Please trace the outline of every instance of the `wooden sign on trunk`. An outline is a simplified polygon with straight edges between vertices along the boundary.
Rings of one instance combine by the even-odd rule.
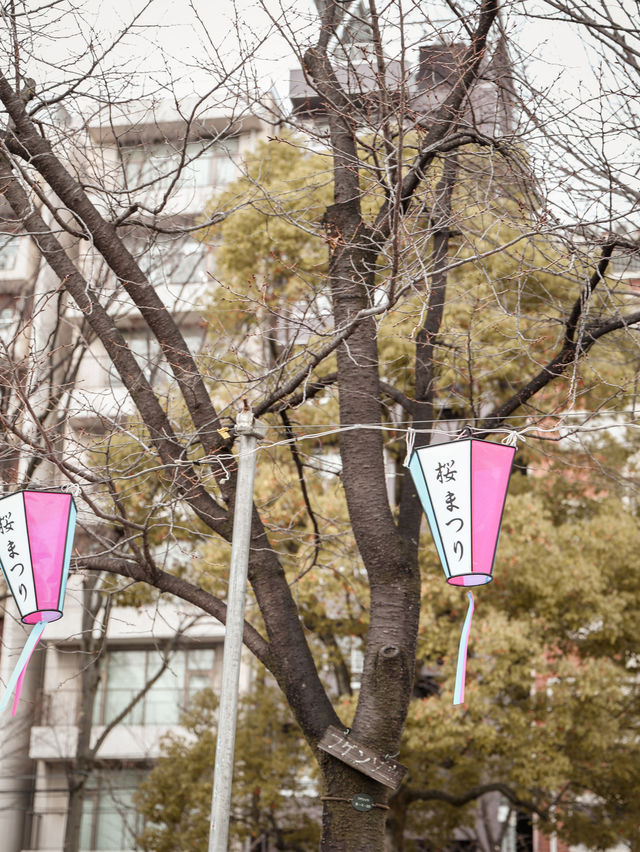
[[[408,770],[408,768],[389,757],[382,757],[369,748],[359,743],[340,729],[333,726],[329,726],[318,745],[320,749],[333,756],[371,778],[393,789],[397,789]]]

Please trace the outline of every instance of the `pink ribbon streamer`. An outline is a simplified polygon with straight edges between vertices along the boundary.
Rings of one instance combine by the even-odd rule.
[[[15,695],[12,710],[12,716],[15,715],[18,705],[21,691],[26,670],[32,655],[41,637],[46,625],[46,621],[41,621],[35,624],[27,640],[9,680],[5,691],[0,700],[0,712],[4,712],[9,702],[11,695],[15,689]]]
[[[26,671],[33,653],[41,638],[42,634],[41,632],[37,637],[36,641],[20,673],[16,686],[12,708],[12,712],[11,713],[12,717],[16,715],[21,693],[23,683]]]
[[[457,705],[464,702],[466,676],[467,654],[468,644],[472,619],[474,610],[474,600],[472,591],[467,591],[469,602],[468,608],[462,629],[459,646],[456,675],[454,690],[453,704]]]

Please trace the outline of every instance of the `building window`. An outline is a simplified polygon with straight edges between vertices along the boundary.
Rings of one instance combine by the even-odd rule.
[[[156,338],[145,332],[132,332],[126,331],[123,335],[137,363],[145,377],[153,387],[157,387],[172,381],[173,375]],[[183,337],[192,355],[200,354],[204,341],[204,331],[201,327],[196,329],[191,328],[182,330]],[[114,388],[123,387],[123,381],[120,375],[111,363],[107,361],[106,366],[109,378],[109,387]]]
[[[194,694],[205,688],[214,688],[215,648],[181,649],[173,653],[168,667],[121,722],[130,725],[176,725]],[[162,659],[157,650],[111,650],[107,655],[94,709],[94,724],[99,725],[109,724],[122,712],[135,696],[140,693],[161,667]]]
[[[17,266],[19,246],[19,239],[14,237],[0,234],[0,272],[9,273],[15,271]]]
[[[141,769],[104,769],[92,774],[87,783],[83,808],[80,843],[81,852],[93,851],[98,852],[121,852],[138,848],[135,839],[142,829],[141,817],[136,811],[133,801],[134,794],[140,782],[147,773]]]
[[[127,185],[131,189],[152,183],[156,186],[168,186],[172,179],[179,161],[179,154],[175,147],[167,143],[130,147],[123,149],[123,163]]]
[[[229,137],[213,144],[209,141],[200,141],[188,144],[186,148],[187,161],[190,160],[183,173],[183,184],[189,186],[222,188],[238,176],[236,161],[238,150],[238,137]]]
[[[202,246],[194,240],[189,240],[185,242],[166,242],[156,243],[147,249],[141,259],[141,265],[150,283],[155,286],[164,285],[174,285],[178,287],[194,283],[202,283],[207,280],[206,271],[206,256]]]
[[[17,328],[18,314],[16,306],[14,305],[0,308],[0,341],[7,346],[13,342]]]
[[[176,189],[187,187],[195,188],[222,187],[238,174],[234,159],[238,152],[238,139],[233,136],[220,141],[202,140],[188,143],[184,149],[184,163],[180,166],[183,154],[183,147],[178,141],[174,144],[166,142],[126,147],[121,150],[127,186],[131,189],[153,183],[154,187],[163,191],[170,186],[179,168],[181,169],[176,185]]]

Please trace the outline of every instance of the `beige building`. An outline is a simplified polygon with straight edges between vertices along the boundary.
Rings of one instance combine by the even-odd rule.
[[[194,353],[201,349],[207,330],[201,314],[214,263],[212,248],[197,241],[191,234],[215,193],[240,174],[243,156],[272,129],[268,120],[248,111],[238,118],[217,110],[197,110],[195,102],[179,104],[140,105],[76,130],[84,151],[76,166],[96,188],[94,200],[105,208],[115,199],[120,210],[129,210],[128,244],[176,319]],[[113,608],[106,624],[99,620],[90,629],[105,632],[101,671],[91,726],[91,745],[102,738],[95,767],[88,779],[82,818],[81,852],[130,852],[139,824],[131,801],[136,786],[158,756],[162,735],[179,729],[179,719],[194,694],[204,687],[219,687],[224,629],[219,622],[183,604],[164,601],[156,605]],[[42,644],[29,665],[18,713],[13,720],[8,712],[0,719],[0,845],[2,852],[62,850],[68,802],[68,768],[76,753],[82,713],[82,670],[89,662],[82,649],[83,613],[88,605],[80,576],[70,577],[63,619],[48,626]],[[3,369],[14,370],[26,355],[37,366],[55,357],[56,347],[73,347],[80,333],[81,316],[67,305],[62,320],[51,294],[58,286],[40,260],[29,238],[20,235],[7,210],[0,211],[0,340],[4,346]],[[100,343],[88,340],[71,381],[66,374],[62,399],[66,420],[64,437],[72,453],[82,453],[88,436],[99,436],[133,410],[131,404]],[[90,246],[79,242],[73,251],[88,280],[100,288],[142,368],[156,386],[169,381],[157,345],[136,320],[136,313]],[[4,609],[0,680],[6,683],[27,635],[9,599]],[[0,452],[0,464],[6,494],[14,490],[13,481],[23,482],[30,464],[8,443]],[[90,513],[79,504],[79,522],[92,523]],[[132,700],[142,695],[129,713],[119,718]],[[247,688],[249,673],[245,666],[241,688]],[[58,328],[55,346],[51,345],[50,332]],[[50,484],[40,472],[35,481]]]

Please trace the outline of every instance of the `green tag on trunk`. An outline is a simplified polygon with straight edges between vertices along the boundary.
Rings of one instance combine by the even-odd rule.
[[[351,800],[351,804],[354,809],[360,812],[368,812],[374,808],[374,802],[371,796],[363,793],[359,793],[354,795]]]

